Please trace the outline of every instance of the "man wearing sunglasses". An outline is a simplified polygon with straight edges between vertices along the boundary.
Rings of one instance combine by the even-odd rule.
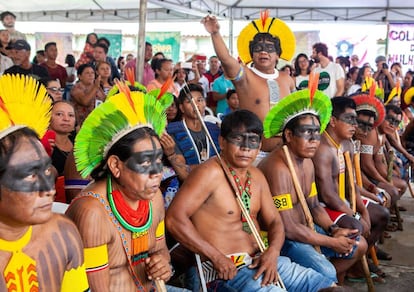
[[[62,88],[60,83],[59,79],[44,78],[40,80],[42,84],[46,87],[48,95],[51,98],[53,102],[60,101],[64,98],[63,97],[64,88]]]

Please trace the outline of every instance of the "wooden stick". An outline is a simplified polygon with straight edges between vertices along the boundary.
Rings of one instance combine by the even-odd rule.
[[[306,222],[308,227],[314,231],[315,231],[315,229],[313,219],[305,198],[294,167],[288,148],[285,144],[282,148],[286,157],[287,162],[289,169],[294,185],[297,196],[305,216]],[[315,250],[321,253],[320,247],[318,246],[314,246]]]
[[[209,132],[202,116],[195,102],[187,83],[184,80],[184,86],[183,88],[191,102],[194,109],[205,133],[205,134],[214,150],[217,156],[218,162],[225,174],[227,180],[235,193],[236,200],[247,223],[261,252],[265,251],[266,247],[255,225],[241,198],[239,191],[229,170],[221,158],[220,154]],[[277,274],[278,278],[276,285],[283,289],[286,289],[284,284],[278,272]]]
[[[167,292],[166,286],[164,281],[162,280],[155,280],[156,287],[158,292]]]
[[[351,160],[349,151],[346,151],[344,154],[345,161],[347,169],[348,177],[350,188],[351,204],[352,210],[355,214],[356,210],[356,195],[354,177],[353,168]],[[362,266],[363,268],[367,283],[368,289],[369,292],[374,292],[375,290],[372,278],[371,279],[371,274],[369,270],[368,264],[365,253],[361,259]]]
[[[362,188],[363,186],[361,170],[360,165],[360,141],[358,140],[354,142],[356,146],[355,148],[354,159],[354,164],[356,180],[358,186]],[[379,262],[376,254],[375,245],[373,245],[369,248],[369,252],[374,265],[379,267]]]

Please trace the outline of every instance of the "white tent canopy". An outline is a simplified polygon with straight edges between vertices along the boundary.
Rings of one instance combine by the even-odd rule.
[[[270,15],[284,20],[305,22],[314,21],[358,21],[379,23],[384,22],[414,22],[414,2],[403,0],[372,0],[368,1],[354,0],[343,1],[321,0],[317,1],[303,0],[221,0],[217,1],[211,0],[148,0],[146,17],[148,21],[182,21],[197,20],[206,14],[211,13],[223,18],[244,19],[257,18],[261,10],[266,8],[270,10]],[[26,0],[24,1],[3,1],[0,5],[0,11],[11,11],[17,15],[19,21],[49,21],[111,22],[139,22],[139,0],[130,1],[126,0],[38,0]]]

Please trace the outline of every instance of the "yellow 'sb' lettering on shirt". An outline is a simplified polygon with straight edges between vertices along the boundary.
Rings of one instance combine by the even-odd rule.
[[[288,210],[293,208],[291,197],[291,194],[283,194],[281,195],[273,196],[273,200],[276,207],[279,211],[281,211]]]
[[[310,198],[316,196],[317,194],[317,190],[315,182],[312,182],[311,186],[311,190],[308,197]]]

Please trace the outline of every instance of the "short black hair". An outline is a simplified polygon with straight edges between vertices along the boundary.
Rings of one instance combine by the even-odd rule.
[[[236,90],[232,89],[229,89],[226,94],[226,99],[228,100],[231,96],[232,94],[236,93]]]
[[[180,105],[181,104],[183,104],[185,100],[189,98],[188,93],[189,92],[199,92],[204,96],[203,88],[199,85],[190,83],[182,89],[181,90],[178,97]]]
[[[9,15],[13,17],[15,19],[16,19],[16,15],[13,13],[9,11],[5,11],[1,13],[0,16],[0,20],[3,21],[5,17]]]
[[[396,114],[398,115],[402,115],[402,111],[400,107],[399,107],[395,105],[389,104],[385,106],[386,112],[387,115],[390,111],[392,111]]]
[[[102,43],[103,41],[108,48],[109,48],[111,44],[109,40],[110,39],[108,39],[105,37],[99,37],[97,41],[97,43]]]
[[[252,132],[250,133],[255,133],[261,136],[263,133],[263,125],[261,121],[256,114],[248,110],[243,109],[241,110],[237,110],[226,115],[221,123],[220,134],[224,139],[232,132],[236,130],[242,130],[247,133]]]
[[[343,113],[345,112],[347,108],[353,109],[356,110],[356,106],[355,102],[352,98],[340,96],[338,96],[331,99],[332,105],[332,116],[336,117],[337,118]]]
[[[357,115],[362,115],[370,117],[374,117],[372,118],[376,119],[376,113],[374,111],[363,109],[365,110],[361,110],[357,111],[359,110],[355,111],[357,112]]]
[[[56,42],[49,42],[45,44],[44,51],[47,51],[48,48],[52,46],[57,46]]]
[[[87,67],[88,69],[88,67],[93,69],[95,72],[95,67],[91,64],[89,63],[85,63],[87,64],[83,64],[79,66],[77,71],[77,75],[80,76]]]
[[[272,36],[270,33],[257,33],[254,37],[252,41],[250,41],[249,46],[250,55],[253,56],[253,47],[255,43],[267,41],[273,42],[278,56],[281,56],[282,52],[281,46],[280,39],[277,37]]]
[[[108,54],[108,46],[104,45],[106,44],[101,43],[97,43],[97,45],[96,43],[94,47],[96,47],[94,48],[98,47],[102,48],[104,50],[105,54]]]
[[[320,43],[315,43],[312,47],[315,51],[317,53],[322,53],[323,56],[328,57],[328,48],[326,44],[324,43],[318,42]]]

